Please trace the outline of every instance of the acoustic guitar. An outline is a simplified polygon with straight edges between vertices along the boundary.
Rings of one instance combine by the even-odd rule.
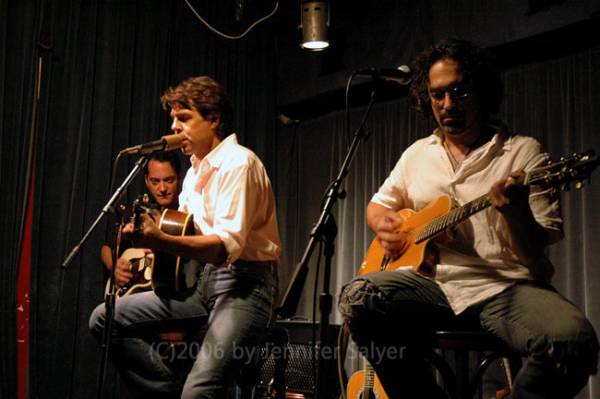
[[[203,265],[198,261],[160,251],[153,251],[153,256],[149,266],[150,272],[143,274],[156,294],[161,297],[172,297],[194,288],[197,282],[198,271]],[[141,223],[141,215],[145,213],[152,217],[160,230],[167,234],[181,236],[196,235],[192,214],[181,212],[166,208],[161,211],[155,205],[150,203],[149,196],[145,194],[134,201],[131,221],[134,231],[139,231]]]
[[[153,260],[151,265],[152,273],[152,288],[158,296],[165,297],[170,297],[187,291],[194,288],[197,282],[198,271],[203,265],[194,259],[190,259],[164,252],[155,251]],[[171,235],[181,236],[194,235],[195,231],[192,214],[188,214],[170,209],[164,209],[158,223],[159,230]]]
[[[370,363],[365,360],[364,370],[356,371],[350,378],[347,385],[347,395],[348,399],[388,399],[388,398],[381,384],[379,379]]]
[[[406,250],[397,258],[391,259],[386,256],[379,240],[375,238],[372,242],[358,271],[358,275],[363,275],[371,272],[396,270],[401,267],[412,267],[416,272],[432,276],[437,256],[435,245],[429,245],[432,239],[451,229],[474,214],[490,206],[489,194],[486,194],[458,207],[449,196],[442,196],[428,204],[425,208],[417,212],[410,209],[403,209],[398,212],[405,220],[399,231],[408,234]],[[517,183],[531,186],[539,186],[543,188],[556,187],[566,191],[570,188],[570,183],[575,181],[575,188],[580,189],[583,185],[583,181],[589,179],[591,174],[600,162],[592,150],[562,158],[555,162],[550,161],[545,165],[534,169],[523,175],[518,179]]]

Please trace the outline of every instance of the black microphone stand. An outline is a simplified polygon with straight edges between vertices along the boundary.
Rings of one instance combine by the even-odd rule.
[[[109,284],[109,292],[105,296],[105,323],[103,333],[103,338],[101,346],[102,352],[100,373],[98,377],[97,394],[97,399],[101,399],[104,387],[112,328],[114,318],[115,300],[115,272],[119,246],[120,244],[120,228],[118,228],[115,241],[116,245],[113,245],[112,258],[113,266],[111,270]],[[62,264],[63,269],[66,269],[78,253],[83,245],[88,239],[104,216],[110,213],[114,213],[114,208],[124,194],[127,188],[138,174],[142,171],[148,161],[150,154],[142,154],[129,174],[117,189],[103,208],[101,212],[78,244],[70,252]],[[122,153],[117,156],[118,159]]]
[[[349,168],[361,140],[368,138],[368,131],[364,129],[367,118],[375,101],[375,88],[373,88],[367,108],[359,126],[355,132],[354,137],[337,177],[330,185],[325,197],[325,201],[317,223],[310,233],[310,239],[302,257],[294,272],[277,312],[280,317],[287,318],[294,316],[300,299],[308,272],[308,264],[317,242],[322,240],[325,244],[324,248],[325,262],[323,286],[319,299],[320,318],[319,331],[319,341],[316,348],[318,367],[316,387],[316,399],[322,399],[325,393],[323,380],[324,360],[321,354],[321,348],[327,341],[330,314],[332,309],[332,296],[329,291],[331,267],[331,262],[334,252],[334,244],[337,233],[337,227],[331,211],[337,200],[345,198],[346,193],[341,187],[343,181],[349,172]]]

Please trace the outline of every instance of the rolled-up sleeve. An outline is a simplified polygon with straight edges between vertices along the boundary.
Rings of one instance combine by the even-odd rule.
[[[228,253],[227,263],[232,263],[240,257],[242,250],[245,246],[249,231],[252,225],[251,217],[255,214],[257,198],[254,192],[248,165],[242,165],[223,173],[220,177],[219,185],[221,188],[219,191],[214,215],[213,234],[217,235],[222,241]]]

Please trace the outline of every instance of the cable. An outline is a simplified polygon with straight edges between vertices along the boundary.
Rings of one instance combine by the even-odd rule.
[[[212,32],[227,39],[233,40],[237,40],[243,38],[247,34],[257,25],[273,16],[277,12],[279,5],[279,1],[276,1],[274,8],[270,13],[259,19],[250,25],[244,32],[239,35],[234,36],[223,33],[218,30],[212,26],[205,20],[202,17],[194,8],[190,3],[189,0],[184,0],[187,5],[198,19]]]
[[[346,128],[346,137],[349,141],[351,136],[350,107],[349,101],[350,95],[350,90],[352,83],[353,78],[354,79],[355,75],[354,71],[347,81],[345,92],[345,106]]]

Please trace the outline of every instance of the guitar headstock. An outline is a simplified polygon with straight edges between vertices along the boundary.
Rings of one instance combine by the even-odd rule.
[[[148,194],[147,193],[140,196],[133,202],[131,222],[135,231],[139,230],[141,223],[141,215],[146,213],[156,219],[156,215],[160,213],[160,207],[157,205],[152,203]]]
[[[600,161],[593,150],[589,150],[581,153],[575,153],[570,156],[562,157],[557,161],[550,161],[545,165],[530,171],[526,176],[524,180],[524,184],[539,186],[543,188],[557,187],[568,192],[572,182],[577,190],[582,188],[586,180],[590,180],[591,174],[600,163]]]

